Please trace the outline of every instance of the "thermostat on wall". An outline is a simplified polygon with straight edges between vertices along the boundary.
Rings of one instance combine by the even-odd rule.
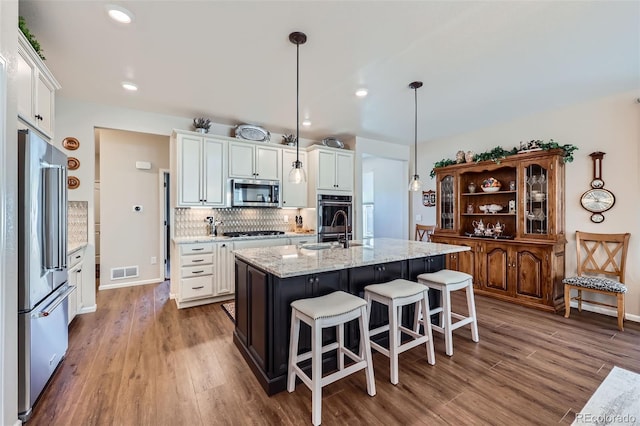
[[[136,168],[142,170],[150,170],[151,168],[151,164],[150,162],[140,161],[136,161]]]

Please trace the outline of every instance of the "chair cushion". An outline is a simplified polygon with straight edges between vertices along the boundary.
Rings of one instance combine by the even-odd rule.
[[[297,300],[291,303],[291,307],[314,319],[325,318],[341,315],[352,311],[366,305],[366,301],[360,297],[341,291],[336,291],[324,296]]]
[[[418,275],[418,281],[427,281],[446,285],[449,284],[455,284],[463,282],[468,280],[472,280],[474,278],[470,275],[462,272],[445,269],[432,273],[425,273]]]
[[[425,291],[427,287],[421,284],[403,279],[396,279],[386,283],[375,284],[369,285],[364,288],[365,292],[368,291],[390,299],[412,296]]]
[[[602,277],[586,276],[577,276],[563,279],[563,283],[581,287],[614,292],[617,293],[626,293],[627,287],[622,283],[618,281]]]

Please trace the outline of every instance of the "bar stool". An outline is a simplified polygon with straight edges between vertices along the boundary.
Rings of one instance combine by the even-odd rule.
[[[372,348],[390,358],[390,380],[395,386],[398,382],[398,354],[426,342],[428,364],[434,365],[435,361],[431,324],[427,321],[424,327],[424,334],[419,333],[417,320],[414,324],[415,330],[408,329],[401,324],[401,317],[402,307],[411,304],[416,304],[416,315],[421,305],[423,312],[429,313],[428,288],[422,284],[402,279],[398,279],[385,283],[369,285],[364,288],[368,311],[370,317],[373,300],[388,307],[389,323],[385,325],[369,331],[371,337],[384,332],[389,332],[389,350],[374,342],[369,342]],[[401,341],[402,332],[414,338],[403,345]]]
[[[477,322],[473,290],[473,277],[466,273],[444,269],[433,273],[424,273],[417,276],[418,282],[441,292],[441,306],[432,310],[431,314],[439,313],[441,326],[433,325],[434,330],[444,334],[445,340],[446,353],[449,357],[453,355],[453,348],[452,331],[465,325],[470,324],[471,328],[472,339],[475,343],[479,341]],[[466,317],[460,314],[452,312],[451,307],[451,291],[466,289],[466,296],[469,314]],[[452,321],[452,317],[458,319],[454,324]],[[423,319],[419,322],[426,323],[431,323]],[[423,315],[423,318],[429,318],[429,315]]]
[[[296,376],[312,391],[312,421],[315,426],[321,424],[322,387],[326,386],[359,370],[366,369],[367,392],[371,397],[376,394],[371,351],[369,344],[368,319],[365,300],[361,298],[342,291],[337,291],[324,296],[297,300],[291,303],[292,310],[287,385],[288,392],[293,392],[295,388]],[[360,354],[357,355],[344,346],[344,324],[357,318],[359,320],[360,336]],[[322,378],[322,353],[337,349],[338,359],[338,370]],[[300,325],[300,320],[311,326],[311,351],[298,355],[298,348]],[[322,328],[337,327],[337,342],[322,347]],[[311,357],[312,378],[303,372],[298,363],[309,359]],[[355,362],[345,368],[344,363],[344,354]]]

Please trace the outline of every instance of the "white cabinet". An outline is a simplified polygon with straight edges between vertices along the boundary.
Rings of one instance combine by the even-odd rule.
[[[286,149],[282,149],[282,182],[281,189],[282,207],[286,207],[307,208],[307,181],[299,184],[290,183],[288,180],[288,174],[292,167],[292,163],[296,161],[296,152]],[[304,170],[308,175],[309,169],[309,165],[307,162],[307,157],[306,152],[299,152],[299,158],[303,165]]]
[[[313,146],[308,152],[309,160],[309,182],[315,190],[331,193],[332,192],[340,193],[353,191],[354,183],[354,159],[353,152],[337,149]]]
[[[309,244],[318,242],[317,241],[317,235],[309,234],[310,235],[302,236],[295,236],[290,238],[289,240],[289,244],[292,245]]]
[[[174,289],[178,308],[182,308],[211,303],[232,298],[235,290],[234,279],[234,269],[233,242],[218,243],[208,242],[206,243],[187,243],[178,245],[177,255],[179,260],[176,273],[172,275],[172,280],[176,280],[178,284]]]
[[[273,147],[246,142],[229,142],[229,177],[268,180],[280,180],[281,176],[281,149]]]
[[[216,295],[230,295],[235,293],[235,257],[233,253],[234,243],[230,242],[226,242],[224,243],[217,243],[216,252],[216,276],[215,289]]]
[[[52,138],[54,126],[54,92],[61,87],[19,29],[18,31],[18,42],[17,73],[16,83],[18,92],[18,116],[25,122]]]
[[[72,286],[76,286],[76,290],[68,296],[68,323],[70,323],[81,310],[83,306],[82,299],[82,272],[84,252],[84,248],[83,248],[67,256],[68,277],[69,285]]]
[[[225,162],[227,147],[227,141],[199,135],[189,132],[180,133],[174,130],[176,148],[177,200],[177,207],[205,206],[212,207],[224,207],[226,202],[226,173]]]

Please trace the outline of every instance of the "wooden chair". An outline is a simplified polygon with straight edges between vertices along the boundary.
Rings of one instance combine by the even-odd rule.
[[[626,258],[630,234],[601,234],[576,231],[577,260],[577,276],[563,279],[565,290],[564,294],[565,312],[565,318],[569,318],[571,300],[578,300],[578,310],[582,311],[582,302],[598,305],[617,308],[618,329],[622,331],[625,312],[624,305],[624,295],[628,289],[625,285],[625,272]],[[587,291],[616,297],[616,305],[589,300],[583,300],[582,291]],[[578,291],[577,297],[570,298],[572,288]],[[607,277],[618,278],[616,280]]]
[[[424,225],[416,224],[415,235],[415,240],[418,241],[425,241],[429,242],[432,234],[434,233],[436,226],[434,225]]]

